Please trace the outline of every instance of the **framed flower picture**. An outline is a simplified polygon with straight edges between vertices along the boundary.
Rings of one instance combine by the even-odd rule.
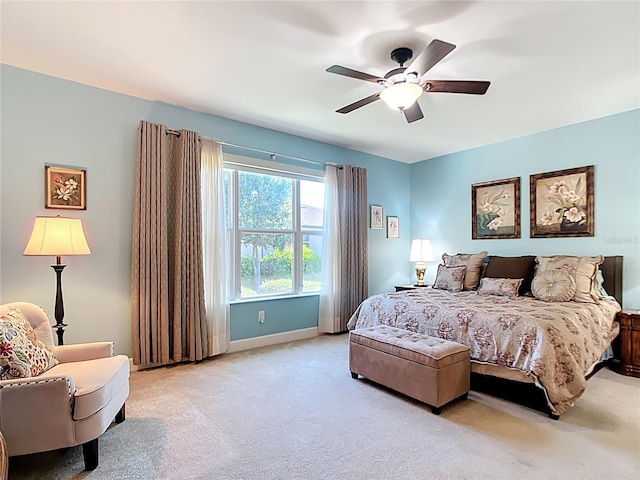
[[[371,205],[370,208],[370,229],[384,229],[383,220],[383,206]]]
[[[387,216],[387,238],[399,238],[399,218],[396,216]]]
[[[505,179],[475,184],[472,185],[472,239],[509,239],[520,238],[520,177],[514,177]]]
[[[56,209],[63,209],[86,210],[86,170],[53,166],[45,166],[45,208]]]
[[[563,237],[594,236],[594,166],[581,167],[538,174],[530,175],[530,238]]]

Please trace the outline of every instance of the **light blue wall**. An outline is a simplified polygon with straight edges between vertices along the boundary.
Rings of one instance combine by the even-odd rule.
[[[640,308],[640,110],[636,109],[628,112],[437,158],[411,165],[411,236],[431,238],[437,259],[444,253],[487,251],[491,254],[504,255],[539,254],[624,255],[624,306],[628,308]],[[529,175],[588,165],[595,165],[595,236],[586,238],[534,239],[529,238]],[[471,240],[471,184],[510,177],[521,177],[521,238],[501,240]],[[428,267],[427,279],[433,281],[436,269],[434,264]]]
[[[319,297],[315,295],[284,299],[275,299],[263,301],[254,301],[233,303],[230,308],[232,321],[231,330],[231,341],[286,332],[300,329],[317,327],[318,319]],[[265,322],[261,324],[257,322],[258,314],[261,310],[265,311]]]
[[[369,280],[371,293],[392,289],[394,282],[407,282],[406,256],[409,243],[409,165],[394,161],[158,102],[151,102],[3,65],[1,69],[0,254],[0,302],[27,300],[41,305],[52,319],[55,289],[55,274],[49,266],[54,259],[22,256],[35,216],[65,214],[82,219],[92,252],[89,256],[64,258],[67,265],[63,277],[67,329],[65,343],[114,339],[118,353],[131,353],[130,330],[130,272],[133,188],[134,183],[137,125],[142,119],[176,128],[184,128],[228,142],[324,162],[346,163],[367,168],[369,201],[385,207],[385,214],[400,216],[401,239],[386,239],[383,230],[370,231],[370,253]],[[232,308],[231,333],[234,340],[317,325],[317,297],[307,297],[302,300],[258,302]],[[44,167],[46,163],[87,168],[87,211],[44,210]],[[261,325],[257,322],[256,310],[266,310],[267,321]]]
[[[394,285],[408,283],[414,276],[408,257],[410,238],[420,236],[432,238],[437,256],[443,252],[488,250],[497,254],[546,253],[625,254],[625,306],[640,307],[639,208],[639,115],[636,111],[410,165],[158,102],[152,102],[1,65],[0,142],[0,303],[22,299],[38,303],[53,318],[55,275],[49,266],[53,259],[21,256],[35,216],[63,214],[82,218],[92,255],[67,258],[64,275],[65,321],[70,325],[65,336],[66,343],[114,339],[118,353],[130,353],[130,271],[132,207],[137,127],[141,119],[190,130],[229,142],[325,162],[345,163],[367,168],[369,204],[382,205],[385,215],[400,217],[400,239],[387,239],[385,230],[369,230],[369,290],[370,294],[392,290]],[[596,165],[596,237],[554,240],[528,238],[528,174],[591,164]],[[471,241],[470,228],[470,187],[472,183],[520,175],[523,183],[522,240]],[[232,306],[231,335],[236,340],[317,325],[317,296],[299,299],[258,302]],[[46,163],[87,168],[87,211],[44,210],[44,167]],[[266,310],[267,321],[262,325],[257,322],[257,310]],[[428,278],[435,272],[432,264],[427,273]]]

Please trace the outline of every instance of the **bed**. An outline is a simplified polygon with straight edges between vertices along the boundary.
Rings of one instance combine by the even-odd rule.
[[[518,286],[518,295],[482,294],[484,283],[490,284],[481,273],[471,282],[479,282],[479,288],[455,291],[445,288],[418,288],[371,296],[359,305],[347,325],[349,330],[384,324],[454,341],[469,346],[471,350],[472,371],[477,379],[504,380],[509,390],[517,391],[517,387],[527,384],[529,389],[542,396],[551,417],[556,419],[576,402],[585,390],[587,378],[602,361],[619,332],[619,326],[615,319],[616,314],[621,308],[622,257],[604,257],[595,267],[603,276],[596,286],[596,274],[591,278],[593,285],[582,284],[582,289],[599,290],[593,301],[552,301],[540,300],[531,294],[526,280]],[[528,256],[530,272],[516,274],[528,277],[534,286],[543,284],[535,276],[542,275],[540,259],[550,258],[555,262],[559,256],[545,257]],[[482,264],[488,273],[493,257],[487,257]],[[504,388],[505,383],[493,384],[490,389]],[[577,257],[561,256],[565,258],[598,258],[594,257]],[[505,262],[510,257],[496,257]]]

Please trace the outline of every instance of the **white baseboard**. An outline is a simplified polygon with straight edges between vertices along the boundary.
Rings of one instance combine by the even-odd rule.
[[[226,353],[230,353],[237,352],[260,347],[268,346],[315,337],[319,335],[317,326],[311,328],[303,329],[275,334],[266,335],[252,338],[238,340],[230,342],[230,347]]]
[[[273,334],[233,341],[230,342],[230,346],[226,353],[238,352],[251,349],[311,338],[319,336],[318,327],[303,329],[275,334]],[[135,371],[158,367],[163,365],[157,365],[141,366],[132,364],[134,359],[130,358],[130,370]]]

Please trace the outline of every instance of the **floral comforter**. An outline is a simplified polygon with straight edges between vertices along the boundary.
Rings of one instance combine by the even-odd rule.
[[[471,350],[471,361],[502,366],[519,370],[533,379],[537,385],[545,390],[551,411],[559,415],[574,404],[586,388],[585,374],[597,362],[618,333],[619,327],[614,321],[615,313],[622,308],[615,300],[603,298],[598,304],[570,302],[548,303],[528,297],[509,298],[504,296],[482,295],[467,291],[453,293],[445,290],[425,288],[371,296],[362,303],[348,322],[349,330],[383,324],[450,340],[469,346]]]

